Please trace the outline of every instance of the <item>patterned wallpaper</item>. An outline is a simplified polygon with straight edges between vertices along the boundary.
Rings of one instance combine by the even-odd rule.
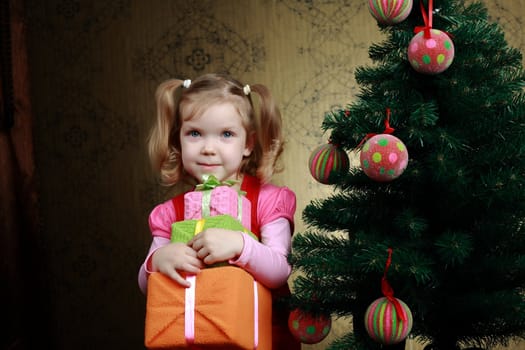
[[[284,156],[285,172],[275,177],[275,182],[289,186],[298,194],[297,231],[302,231],[301,211],[310,200],[327,194],[332,188],[316,183],[308,173],[307,160],[313,148],[327,141],[320,128],[324,113],[335,107],[349,103],[358,92],[353,75],[356,67],[369,64],[367,48],[382,38],[363,0],[202,0],[196,1],[174,0],[96,0],[27,0],[29,50],[35,130],[35,154],[40,191],[41,239],[38,243],[46,259],[38,263],[45,269],[52,312],[49,317],[57,349],[142,349],[145,299],[136,285],[137,272],[151,241],[146,217],[154,205],[171,193],[157,186],[150,172],[146,156],[145,139],[155,113],[154,92],[157,85],[168,77],[191,78],[210,71],[226,72],[248,83],[264,83],[273,91],[281,106],[288,143]],[[491,15],[503,25],[510,45],[525,48],[525,37],[522,33],[522,16],[525,12],[525,0],[507,1],[488,1]],[[333,326],[332,334],[350,326],[348,320],[340,320]],[[304,349],[324,349],[328,341]],[[410,349],[420,348],[411,342]]]

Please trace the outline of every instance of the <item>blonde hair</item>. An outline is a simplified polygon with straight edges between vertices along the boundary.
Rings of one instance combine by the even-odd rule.
[[[183,80],[171,79],[160,84],[156,92],[157,113],[156,120],[151,130],[148,140],[148,148],[150,160],[153,168],[160,176],[161,183],[165,185],[173,185],[182,180],[187,180],[189,176],[185,173],[181,158],[180,131],[182,122],[202,114],[206,109],[213,105],[226,102],[232,104],[240,115],[248,136],[255,135],[254,147],[250,156],[244,158],[239,169],[240,173],[256,176],[263,183],[269,182],[273,174],[283,169],[278,164],[278,160],[283,150],[284,142],[282,131],[282,122],[280,112],[268,88],[261,84],[250,85],[248,89],[238,81],[221,74],[206,74],[191,82],[188,88],[183,88]],[[258,94],[260,98],[258,111],[255,110],[252,98],[254,92]]]

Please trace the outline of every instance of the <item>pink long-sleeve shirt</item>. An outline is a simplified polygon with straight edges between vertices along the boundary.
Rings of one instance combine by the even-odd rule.
[[[238,266],[250,273],[261,283],[271,289],[280,287],[285,284],[291,272],[291,267],[287,260],[291,247],[291,238],[293,231],[296,206],[296,196],[289,188],[276,186],[272,184],[263,184],[260,189],[257,211],[257,217],[260,228],[260,242],[249,237],[243,233],[244,246],[239,258],[229,261],[230,264]],[[146,294],[148,274],[152,272],[149,268],[152,254],[160,247],[170,243],[171,229],[171,224],[182,218],[177,219],[172,199],[160,204],[153,209],[149,218],[149,225],[153,239],[146,258],[139,271],[138,278],[139,286],[142,292]]]

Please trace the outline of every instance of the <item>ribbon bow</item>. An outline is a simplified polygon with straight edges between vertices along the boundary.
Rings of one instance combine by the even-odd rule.
[[[388,250],[388,256],[383,277],[382,278],[381,288],[383,294],[389,301],[393,303],[395,308],[398,319],[399,319],[405,322],[407,321],[407,316],[398,299],[394,297],[394,292],[392,288],[387,280],[386,275],[389,268],[391,264],[392,257],[392,253],[393,249],[389,247]]]
[[[219,181],[214,175],[210,174],[204,174],[202,177],[202,183],[195,186],[195,190],[198,191],[212,190],[213,189],[220,186],[232,186],[239,182],[237,180],[233,180]]]
[[[428,9],[428,16],[425,12],[424,6],[422,0],[420,3],[420,7],[424,22],[425,26],[419,26],[415,27],[414,31],[416,34],[422,31],[424,31],[424,36],[426,39],[430,39],[431,37],[432,22],[433,22],[432,18],[433,8],[433,0],[429,0]]]

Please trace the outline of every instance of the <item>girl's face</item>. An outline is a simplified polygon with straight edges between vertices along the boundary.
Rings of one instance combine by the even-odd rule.
[[[213,104],[201,114],[196,116],[189,120],[183,121],[180,132],[182,162],[186,172],[193,176],[198,182],[202,182],[202,175],[211,174],[221,181],[236,179],[243,157],[250,155],[253,148],[253,137],[249,137],[243,125],[241,117],[231,103]]]

